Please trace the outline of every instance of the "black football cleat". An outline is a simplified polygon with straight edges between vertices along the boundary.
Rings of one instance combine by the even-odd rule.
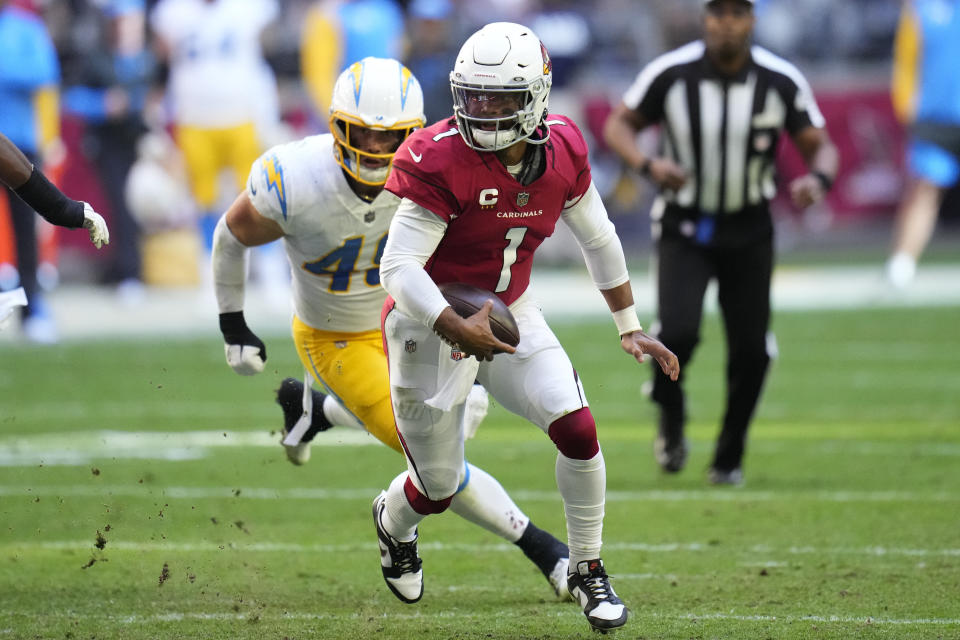
[[[613,590],[600,558],[579,562],[574,573],[568,575],[568,588],[575,601],[583,608],[583,612],[594,631],[605,633],[618,629],[626,623],[629,611]]]
[[[381,559],[380,560],[383,577],[387,585],[396,597],[405,603],[412,604],[420,600],[423,593],[423,585],[422,562],[418,554],[416,536],[412,541],[402,542],[395,539],[382,527],[381,515],[385,507],[386,494],[382,491],[374,501],[372,513],[377,533]]]
[[[276,393],[276,401],[283,411],[284,419],[283,438],[281,442],[285,449],[287,457],[293,464],[302,465],[310,459],[310,443],[318,432],[327,430],[333,426],[323,412],[323,405],[326,395],[314,389],[311,390],[313,407],[311,417],[311,424],[298,443],[294,444],[287,444],[283,441],[296,424],[305,414],[303,406],[303,400],[304,382],[293,378],[285,378]]]

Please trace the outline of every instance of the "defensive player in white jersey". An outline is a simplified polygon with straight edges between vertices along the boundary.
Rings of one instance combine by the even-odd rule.
[[[389,225],[400,199],[383,189],[397,146],[415,129],[424,125],[422,90],[408,69],[392,59],[365,58],[346,69],[335,82],[330,121],[331,132],[272,148],[254,163],[247,186],[217,224],[213,257],[214,278],[228,365],[243,376],[263,371],[266,352],[264,344],[245,324],[243,309],[246,248],[282,239],[291,265],[295,313],[292,327],[295,346],[305,370],[329,391],[326,396],[290,378],[284,381],[277,395],[285,416],[285,441],[291,461],[305,462],[307,441],[332,425],[361,425],[381,441],[401,453],[391,407],[387,367],[380,328],[380,312],[386,296],[379,281],[379,265]],[[491,475],[465,462],[458,473],[458,486],[451,508],[459,515],[518,545],[550,582],[558,596],[566,597],[567,545],[535,526]],[[301,420],[301,394],[306,407]]]
[[[390,295],[384,309],[383,333],[387,344],[393,409],[409,465],[372,504],[382,558],[417,558],[417,526],[426,515],[446,510],[457,487],[463,462],[464,438],[458,417],[473,380],[478,379],[502,406],[532,421],[550,437],[558,449],[555,475],[565,507],[570,558],[567,586],[594,629],[604,631],[624,626],[628,611],[611,587],[600,556],[605,496],[605,468],[596,427],[575,369],[527,291],[534,251],[562,219],[582,247],[589,271],[613,314],[623,350],[638,361],[652,354],[669,377],[677,378],[678,359],[658,341],[643,332],[638,321],[621,244],[592,181],[585,141],[572,120],[546,112],[553,71],[546,50],[531,29],[512,23],[492,23],[471,36],[462,47],[450,77],[454,100],[454,117],[411,134],[397,152],[386,189],[403,198],[391,225],[381,265],[384,287]],[[519,325],[520,340],[516,349],[494,338],[488,322],[491,301],[472,317],[463,320],[448,304],[436,285],[460,281],[495,293],[508,305]],[[418,599],[423,588],[419,561],[398,577],[384,561],[384,580],[401,598]]]

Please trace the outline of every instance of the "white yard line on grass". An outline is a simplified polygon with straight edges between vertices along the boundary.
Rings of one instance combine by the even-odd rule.
[[[47,497],[90,497],[102,499],[113,497],[131,497],[177,499],[217,499],[228,498],[251,499],[341,500],[367,500],[381,490],[375,487],[332,489],[317,487],[286,488],[242,487],[204,487],[158,486],[146,484],[116,485],[101,484],[92,479],[90,485],[43,486],[0,485],[0,496]],[[799,500],[833,503],[862,502],[889,503],[906,502],[951,503],[960,501],[960,493],[947,491],[935,492],[881,490],[861,491],[762,491],[718,488],[701,490],[610,491],[606,495],[606,502],[763,502]],[[516,489],[511,492],[515,499],[522,501],[560,502],[559,492],[553,490],[530,490]]]
[[[106,459],[152,459],[176,461],[201,459],[214,454],[212,450],[220,448],[255,447],[279,449],[279,432],[271,433],[265,429],[228,431],[218,430],[167,432],[108,430],[59,433],[22,434],[0,438],[0,467],[35,466],[82,466]],[[767,440],[760,438],[752,446],[758,451],[768,453],[801,448],[831,455],[885,456],[903,455],[905,451],[912,455],[942,457],[960,457],[960,443],[952,442],[830,441]],[[314,447],[369,446],[379,445],[379,441],[365,431],[339,427],[313,440]],[[892,496],[877,498],[882,501],[902,499]],[[912,499],[913,494],[900,492],[904,499]],[[851,499],[863,499],[862,494],[855,493]],[[751,499],[764,499],[753,493]],[[668,492],[673,497],[677,492]]]
[[[819,556],[823,555],[921,557],[960,557],[960,548],[926,549],[875,546],[861,547],[832,547],[794,546],[778,548],[767,545],[756,545],[740,548],[729,544],[717,545],[706,542],[668,543],[612,542],[604,544],[604,550],[653,553],[696,553],[721,550],[724,555],[734,550],[754,556],[810,555]],[[239,552],[332,554],[366,552],[370,547],[366,544],[235,543],[193,542],[188,543],[108,541],[105,551],[117,550],[126,551],[198,552],[203,553],[229,550]],[[508,544],[428,543],[419,544],[420,551],[470,553],[495,552],[515,552],[516,546]],[[70,541],[22,541],[0,544],[0,548],[9,553],[21,549],[74,550],[92,550],[94,544],[89,540]]]
[[[332,621],[345,621],[368,620],[379,618],[386,620],[468,620],[489,619],[489,614],[454,611],[442,611],[434,613],[381,613],[361,612],[343,615],[319,613],[285,613],[275,614],[260,610],[247,613],[225,612],[171,612],[149,615],[134,614],[124,615],[110,614],[100,615],[69,612],[25,616],[35,619],[61,618],[110,621],[122,624],[140,624],[156,622],[176,622],[184,620],[237,621]],[[657,619],[698,621],[703,620],[713,620],[747,622],[775,622],[788,624],[806,622],[864,625],[916,626],[960,626],[960,618],[892,618],[861,616],[815,615],[743,615],[715,612],[677,614],[673,615],[640,609],[631,611],[631,619]],[[583,615],[574,607],[564,607],[555,611],[543,611],[543,617],[567,618],[578,618]],[[17,615],[23,617],[21,612],[0,611],[0,617]]]
[[[199,459],[212,454],[208,449],[227,447],[259,447],[279,449],[280,432],[272,434],[267,431],[212,431],[158,432],[103,430],[60,433],[26,434],[0,439],[0,466],[80,466],[106,459],[143,459],[182,460]],[[378,445],[379,441],[367,432],[343,427],[325,434],[312,442],[315,447],[361,446]]]

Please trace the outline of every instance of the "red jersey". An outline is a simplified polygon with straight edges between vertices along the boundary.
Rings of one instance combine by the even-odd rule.
[[[544,146],[546,165],[544,173],[529,185],[522,185],[509,173],[493,152],[474,151],[464,143],[453,119],[444,120],[410,135],[396,152],[386,189],[398,196],[407,198],[443,219],[448,225],[445,234],[425,267],[435,283],[463,282],[494,292],[508,305],[516,300],[528,287],[534,252],[544,239],[551,235],[567,202],[579,200],[589,188],[591,177],[587,146],[581,132],[571,120],[563,116],[549,115],[550,137]]]

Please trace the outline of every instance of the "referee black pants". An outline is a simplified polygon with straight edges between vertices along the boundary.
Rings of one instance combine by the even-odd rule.
[[[767,337],[770,321],[770,290],[773,260],[772,235],[744,246],[714,247],[700,245],[690,238],[674,232],[663,234],[658,243],[658,289],[659,339],[678,356],[681,367],[679,380],[673,383],[653,362],[654,378],[652,398],[660,407],[666,428],[674,430],[673,437],[681,437],[686,414],[683,384],[686,368],[699,341],[705,291],[710,280],[716,278],[727,347],[726,386],[726,408],[711,467],[726,472],[741,466],[749,424],[759,399],[770,359],[767,349]]]

